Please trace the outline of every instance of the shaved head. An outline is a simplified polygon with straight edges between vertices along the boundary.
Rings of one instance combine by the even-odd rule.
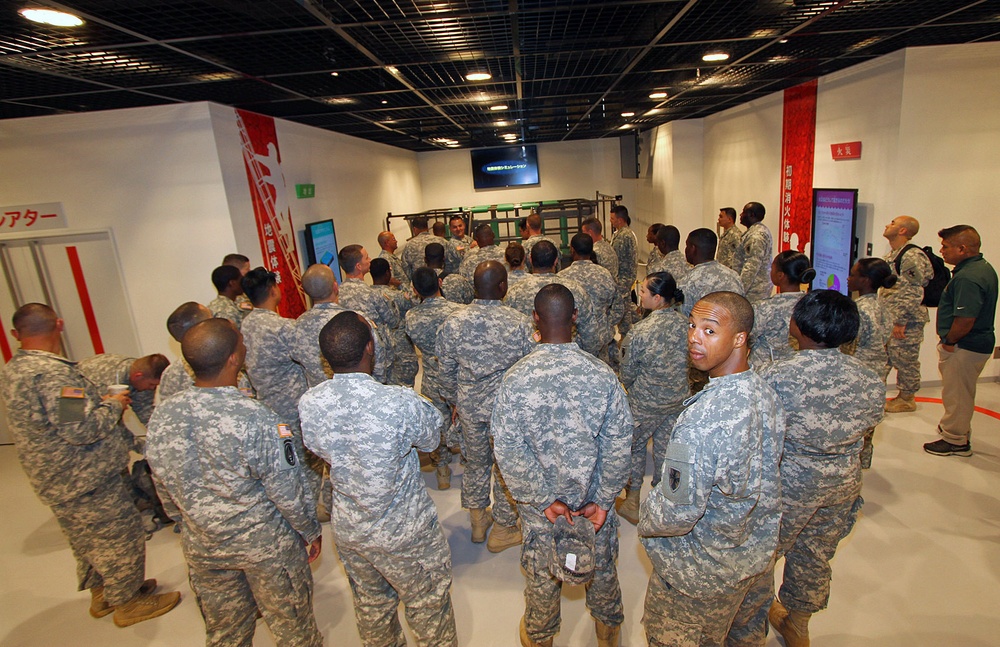
[[[359,365],[364,356],[365,349],[369,343],[373,343],[371,328],[361,315],[351,310],[337,314],[322,328],[319,337],[319,344],[322,355],[334,371],[339,373],[348,372]]]
[[[915,218],[903,215],[905,216],[899,216],[894,220],[898,226],[905,228],[907,237],[912,238],[919,232],[919,222]]]
[[[170,315],[167,320],[167,328],[170,335],[175,341],[180,342],[187,331],[196,324],[213,317],[212,313],[207,307],[199,303],[193,302],[187,302],[176,308]]]
[[[194,325],[184,336],[182,342],[182,354],[199,379],[211,379],[217,377],[222,371],[228,359],[236,352],[241,340],[241,334],[231,322],[225,319],[213,318]]]
[[[495,240],[495,236],[491,226],[489,224],[483,223],[476,228],[474,237],[479,247],[482,248],[488,247],[493,245]]]
[[[320,301],[328,299],[336,292],[338,288],[335,276],[332,269],[328,266],[324,264],[315,264],[310,266],[302,276],[302,286],[305,292],[315,301]]]
[[[12,324],[19,337],[31,337],[50,334],[56,331],[57,327],[58,317],[54,310],[49,306],[41,303],[28,303],[17,309],[12,318]]]
[[[534,310],[540,322],[556,328],[571,327],[573,322],[573,315],[575,308],[575,302],[572,292],[562,284],[554,283],[541,288],[534,299]]]
[[[503,298],[506,293],[507,272],[505,267],[497,261],[486,261],[479,264],[474,273],[474,285],[477,298],[491,300],[498,300]]]
[[[722,291],[710,293],[700,300],[714,304],[726,310],[730,314],[735,332],[741,332],[750,333],[754,323],[754,315],[753,308],[747,299],[733,292]]]

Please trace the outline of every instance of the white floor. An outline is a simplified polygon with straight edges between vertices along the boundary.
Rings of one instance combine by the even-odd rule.
[[[842,543],[834,564],[833,591],[829,609],[815,616],[810,627],[816,647],[867,645],[916,647],[946,645],[969,647],[1000,645],[1000,420],[977,413],[972,458],[936,457],[924,453],[919,445],[931,440],[941,405],[921,402],[917,413],[892,415],[877,429],[874,468],[866,474],[864,514],[850,537]],[[48,509],[37,501],[17,463],[13,447],[3,446],[0,450],[0,641],[5,647],[68,645],[203,645],[204,627],[188,585],[177,536],[168,530],[157,532],[147,544],[147,576],[158,578],[163,588],[181,590],[184,597],[179,607],[166,616],[125,629],[116,629],[110,616],[96,621],[88,615],[89,594],[75,592],[74,562],[67,545]],[[495,556],[469,541],[468,516],[459,505],[460,478],[455,477],[451,491],[431,491],[451,545],[454,571],[453,597],[461,645],[480,647],[517,645],[517,623],[524,607],[517,548]],[[327,533],[324,553],[315,566],[315,611],[328,646],[359,646],[348,585]],[[640,620],[649,567],[633,526],[623,521],[619,566],[626,613],[622,645],[646,645]],[[567,588],[563,600],[563,626],[555,645],[590,646],[597,643],[580,587]],[[1000,384],[981,384],[978,405],[1000,412]],[[259,622],[255,646],[274,645],[265,625]],[[919,396],[938,397],[939,389],[924,389]],[[780,644],[772,634],[768,646]],[[431,487],[433,474],[424,474]]]

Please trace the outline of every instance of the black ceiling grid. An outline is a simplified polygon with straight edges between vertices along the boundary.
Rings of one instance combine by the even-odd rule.
[[[61,28],[30,23],[17,13],[29,0],[0,0],[0,118],[14,118],[196,101],[212,101],[416,151],[617,136],[626,128],[648,129],[675,119],[699,118],[906,47],[1000,40],[1000,0],[252,0],[31,0],[31,4],[73,11],[86,21],[80,28]],[[702,56],[714,51],[729,54],[727,61],[704,62]],[[466,81],[470,72],[489,72],[488,81]],[[667,98],[649,98],[654,91],[667,92]]]

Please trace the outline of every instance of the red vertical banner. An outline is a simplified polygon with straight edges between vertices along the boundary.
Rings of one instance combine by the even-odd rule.
[[[287,189],[282,171],[274,121],[272,117],[236,109],[244,159],[261,249],[265,267],[277,274],[282,294],[279,312],[282,316],[296,318],[306,310],[306,301],[301,285],[301,272],[291,215]]]
[[[812,191],[815,146],[817,81],[813,80],[784,91],[782,144],[780,232],[778,251],[792,250],[805,251],[811,236]]]
[[[68,260],[80,300],[81,306],[95,354],[104,354],[103,343],[92,302],[89,293],[78,252],[76,246],[66,246]]]

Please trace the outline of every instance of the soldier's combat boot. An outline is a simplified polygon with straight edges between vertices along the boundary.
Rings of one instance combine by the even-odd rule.
[[[471,535],[471,539],[473,543],[481,543],[486,541],[487,533],[493,523],[492,513],[487,508],[479,508],[477,509],[470,509],[471,526],[472,530]]]
[[[522,544],[522,535],[521,530],[517,525],[511,526],[505,526],[495,525],[489,535],[487,546],[489,552],[495,553],[499,553],[508,548]]]
[[[812,614],[786,609],[779,600],[775,599],[770,608],[768,615],[769,622],[784,639],[786,647],[809,647],[810,643],[808,632],[808,621]]]
[[[119,627],[127,627],[143,621],[162,616],[174,608],[179,602],[181,597],[179,591],[159,594],[147,594],[139,593],[130,601],[116,608],[114,614],[114,624]]]
[[[911,412],[916,411],[916,406],[914,394],[908,394],[900,393],[895,397],[888,401],[885,406],[885,412],[890,413]]]
[[[445,490],[450,489],[452,472],[448,465],[441,465],[436,468],[437,483],[439,490]]]
[[[598,647],[619,647],[620,641],[620,625],[612,627],[604,624],[598,620],[595,620],[596,634],[598,641]]]
[[[113,612],[116,609],[107,603],[104,596],[104,586],[98,586],[90,589],[92,597],[91,604],[89,610],[90,615],[95,618],[102,618]],[[139,590],[139,594],[148,594],[153,592],[157,588],[157,583],[156,579],[151,578],[144,581]]]
[[[553,639],[551,638],[541,642],[533,641],[528,634],[527,631],[524,617],[522,616],[519,629],[520,636],[520,640],[522,647],[552,647]]]
[[[640,498],[640,490],[636,488],[634,489],[626,489],[626,495],[624,499],[616,501],[618,515],[636,526],[639,518]]]

